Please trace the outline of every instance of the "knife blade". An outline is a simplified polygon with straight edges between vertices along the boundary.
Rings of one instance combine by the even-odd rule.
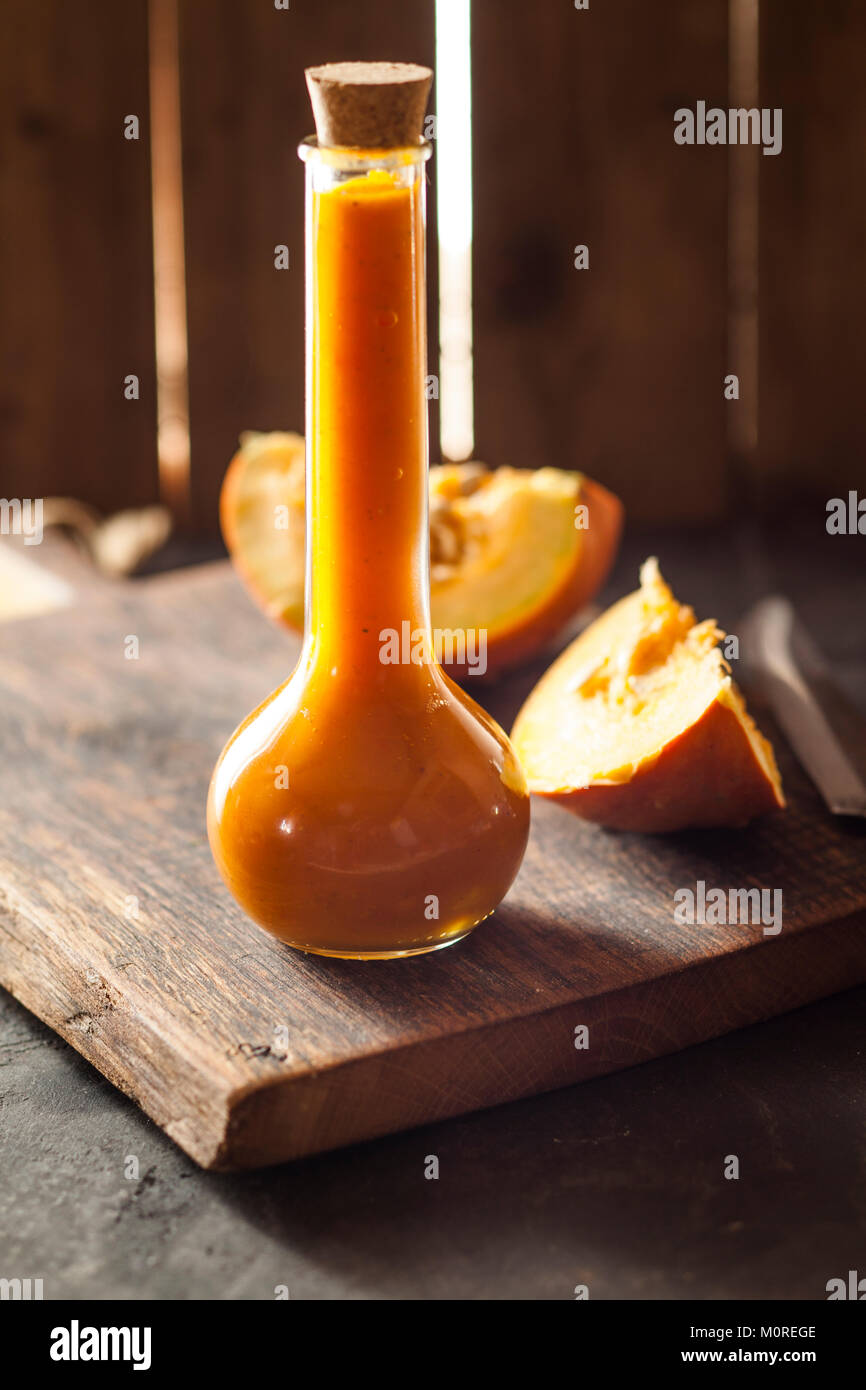
[[[759,601],[748,613],[741,627],[741,654],[746,666],[756,677],[761,690],[799,760],[834,814],[866,816],[866,783],[848,750],[854,731],[862,750],[866,750],[866,721],[838,689],[822,653],[797,618],[791,602],[775,594]]]

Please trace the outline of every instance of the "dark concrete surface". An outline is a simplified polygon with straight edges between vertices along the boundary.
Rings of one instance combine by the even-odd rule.
[[[679,1054],[575,1088],[280,1168],[244,1175],[203,1174],[149,1121],[93,1069],[6,995],[0,1004],[0,1235],[3,1276],[43,1277],[46,1298],[272,1299],[277,1284],[287,1284],[293,1299],[570,1299],[576,1284],[587,1284],[592,1298],[824,1298],[827,1279],[866,1267],[866,989],[860,989]],[[725,1157],[739,1156],[740,1179],[724,1179]],[[425,1158],[436,1154],[441,1177],[425,1179]],[[139,1160],[139,1180],[123,1176],[130,1154]]]
[[[587,1284],[592,1298],[824,1299],[826,1281],[855,1269],[866,1275],[866,997],[865,987],[659,1061],[560,1092],[277,1169],[245,1175],[205,1175],[107,1081],[7,995],[0,995],[0,1277],[43,1278],[45,1298],[272,1299],[276,1285],[288,1285],[292,1299],[570,1299],[576,1284]],[[866,538],[821,536],[822,519],[813,515],[762,534],[653,535],[630,541],[608,595],[633,587],[638,558],[655,551],[680,596],[733,629],[747,601],[774,586],[791,593],[850,694],[866,710],[863,614],[866,608]],[[740,1179],[724,1179],[726,1155],[739,1156]],[[425,1180],[425,1157],[437,1155],[439,1180]],[[138,1179],[124,1176],[129,1155],[138,1160]]]

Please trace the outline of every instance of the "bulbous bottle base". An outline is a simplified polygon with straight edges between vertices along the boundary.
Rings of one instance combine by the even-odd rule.
[[[284,944],[303,953],[335,959],[352,960],[392,960],[430,954],[444,949],[464,940],[492,913],[476,922],[447,937],[426,944],[404,949],[388,949],[380,951],[374,951],[366,949],[353,950],[345,949],[327,949],[323,947],[315,947],[286,940]]]
[[[436,667],[383,676],[381,689],[350,701],[341,682],[304,670],[303,662],[290,681],[266,700],[230,739],[215,769],[208,803],[208,828],[213,856],[231,893],[250,918],[279,941],[307,953],[347,959],[390,959],[433,952],[462,938],[494,911],[510,889],[525,852],[529,829],[529,799],[522,770],[502,730]]]

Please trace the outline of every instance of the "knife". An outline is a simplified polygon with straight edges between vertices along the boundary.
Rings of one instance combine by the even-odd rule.
[[[837,688],[824,657],[796,617],[792,604],[782,596],[770,596],[758,602],[750,611],[741,626],[741,652],[747,667],[754,672],[759,686],[799,760],[834,814],[866,816],[866,782],[845,747],[856,739],[866,751],[866,721]]]

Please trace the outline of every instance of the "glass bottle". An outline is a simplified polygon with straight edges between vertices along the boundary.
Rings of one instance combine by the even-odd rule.
[[[337,957],[388,958],[432,951],[457,941],[494,910],[517,873],[528,837],[529,801],[523,772],[502,729],[446,674],[436,660],[429,613],[425,275],[425,167],[429,145],[373,151],[323,147],[313,138],[299,148],[306,167],[307,312],[307,630],[294,674],[239,726],[215,766],[208,802],[209,837],[216,863],[239,904],[259,925],[300,950]]]

